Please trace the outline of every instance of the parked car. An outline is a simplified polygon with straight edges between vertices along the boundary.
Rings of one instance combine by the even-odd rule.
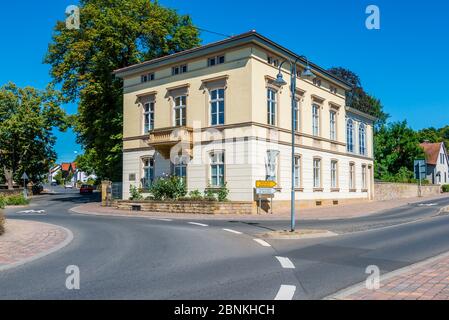
[[[52,181],[54,182],[51,182],[51,186],[58,186],[58,183],[56,181]]]
[[[82,186],[81,184],[80,190],[80,194],[92,194],[94,190],[94,187],[90,185],[84,184]]]
[[[71,184],[67,184],[63,187],[65,187],[65,189],[73,189],[73,185]]]
[[[38,183],[32,186],[32,193],[35,195],[42,193],[44,189],[44,187],[42,183]]]

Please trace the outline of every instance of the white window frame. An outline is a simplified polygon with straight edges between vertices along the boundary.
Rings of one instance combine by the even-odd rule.
[[[210,152],[209,156],[210,160],[209,185],[212,187],[223,187],[225,183],[225,151],[223,150],[216,150],[218,151],[214,151]],[[215,178],[217,183],[215,185],[213,182],[214,173],[214,168],[216,168],[216,173]],[[219,173],[222,172],[222,174]]]
[[[276,126],[276,121],[277,113],[276,115],[277,103],[277,92],[275,89],[271,88],[267,88],[267,122],[269,125]]]
[[[336,160],[331,160],[330,177],[331,175],[331,188],[334,189],[338,188],[338,161]]]
[[[300,130],[300,107],[299,98],[295,99],[295,109],[294,116],[295,114],[294,123],[294,130],[295,132],[299,132]]]
[[[355,140],[354,131],[354,121],[348,117],[346,125],[347,147],[347,151],[351,153],[353,153],[355,144],[354,145]]]
[[[314,189],[318,189],[322,187],[321,180],[321,159],[319,158],[314,158],[313,161],[313,187]]]
[[[188,71],[188,66],[187,64],[184,64],[180,65],[172,67],[172,76],[181,75],[179,74],[187,73]]]
[[[208,60],[208,67],[211,67],[225,63],[225,55],[220,55],[213,57],[209,57]],[[220,63],[220,58],[223,58],[223,61],[221,62]],[[214,61],[213,62],[213,63],[210,62]]]
[[[141,157],[142,163],[142,170],[143,174],[142,183],[142,188],[146,189],[149,186],[154,182],[155,174],[155,162],[153,157],[143,157],[142,159]],[[150,182],[148,186],[147,182],[147,170],[151,170],[150,171],[149,177],[150,176],[149,180]],[[148,160],[148,165],[147,163]]]
[[[173,115],[173,120],[174,126],[179,127],[186,126],[187,120],[187,95],[179,95],[174,98]],[[176,114],[177,110],[179,110],[179,124],[178,122],[178,118]],[[178,106],[177,102],[178,98],[180,102]],[[183,105],[183,99],[184,98],[185,102]]]
[[[367,167],[366,165],[362,165],[362,189],[365,190],[367,189]]]
[[[315,136],[319,136],[320,134],[320,107],[319,105],[314,103],[313,105],[312,103],[312,134]]]
[[[330,120],[330,140],[337,140],[337,128],[336,130],[337,122],[337,112],[333,110],[330,110],[329,114]]]
[[[154,101],[151,101],[144,103],[143,112],[143,124],[144,132],[142,133],[146,134],[153,130],[154,130],[154,113],[155,103]],[[148,120],[148,127],[147,124],[147,118]],[[147,107],[148,105],[148,109],[147,111]]]
[[[175,159],[175,163],[173,163],[173,175],[176,176],[181,177],[185,184],[187,180],[187,162],[184,156],[177,156]],[[181,174],[177,174],[179,173],[179,169]]]
[[[362,122],[359,126],[359,154],[364,155],[366,155],[366,125],[363,123]]]
[[[295,155],[294,160],[294,184],[295,188],[301,188],[302,184],[301,183],[301,155]]]
[[[355,169],[356,167],[354,163],[350,163],[349,166],[349,188],[350,190],[354,190],[356,189],[355,178],[356,172],[355,174]]]
[[[211,90],[210,89],[209,96],[210,101],[209,106],[210,124],[211,126],[220,125],[224,125],[225,123],[225,112],[226,108],[225,103],[225,89],[223,88],[215,88]],[[217,111],[214,115],[212,112],[212,108],[213,104],[216,104]],[[215,99],[212,98],[212,95],[215,90],[217,93],[217,98]],[[220,112],[220,102],[223,102],[223,112]],[[223,115],[223,123],[220,123],[220,113],[224,114]],[[221,99],[219,94],[220,93],[221,90],[223,92],[223,96]],[[216,123],[213,123],[215,119]]]

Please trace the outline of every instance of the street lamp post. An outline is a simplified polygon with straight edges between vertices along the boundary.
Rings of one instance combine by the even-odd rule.
[[[285,62],[289,62],[290,66],[291,79],[290,83],[291,99],[291,141],[292,145],[291,152],[291,232],[295,232],[295,129],[296,107],[296,99],[295,101],[296,90],[297,64],[300,59],[306,60],[306,67],[301,76],[308,79],[312,79],[315,77],[310,68],[307,58],[304,56],[298,56],[294,61],[290,60],[284,60],[279,66],[279,72],[275,81],[278,86],[283,86],[288,83],[283,79],[282,71],[282,67]]]

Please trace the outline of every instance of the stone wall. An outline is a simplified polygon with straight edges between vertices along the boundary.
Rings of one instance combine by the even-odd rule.
[[[419,196],[419,192],[418,185],[416,184],[396,183],[376,182],[374,186],[374,200],[381,201],[386,200],[390,200],[402,198],[411,198]],[[437,195],[441,194],[441,187],[437,185],[426,185],[421,187],[421,193],[423,197]]]
[[[140,206],[141,211],[170,213],[181,214],[187,213],[194,214],[251,214],[254,212],[253,207],[253,202],[220,202],[198,201],[174,201],[170,202],[160,201],[116,201],[117,209],[132,210],[134,206]]]
[[[4,189],[0,189],[0,197],[1,195],[5,196],[18,195],[23,193],[23,188],[21,189],[10,189],[12,190]]]

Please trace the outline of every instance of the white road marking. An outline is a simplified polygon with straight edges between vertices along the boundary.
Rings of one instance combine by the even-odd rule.
[[[230,229],[222,229],[225,231],[236,234],[242,234],[242,232],[237,231]]]
[[[162,221],[168,221],[166,222],[174,221],[172,219],[158,218],[153,218],[153,220]]]
[[[253,239],[254,241],[265,247],[271,247],[271,245],[265,241],[260,239]]]
[[[281,286],[274,300],[292,300],[293,297],[296,290],[296,286],[292,285],[281,285]]]
[[[290,269],[295,269],[295,267],[294,265],[289,258],[276,256],[277,259],[280,263],[283,268]]]
[[[22,211],[16,212],[16,214],[44,214],[45,212],[45,210],[26,210]]]
[[[437,203],[432,203],[424,204],[426,203],[422,203],[417,206],[435,206],[439,204]]]
[[[187,222],[190,224],[200,226],[205,227],[209,226],[206,224],[199,223],[193,222]]]

